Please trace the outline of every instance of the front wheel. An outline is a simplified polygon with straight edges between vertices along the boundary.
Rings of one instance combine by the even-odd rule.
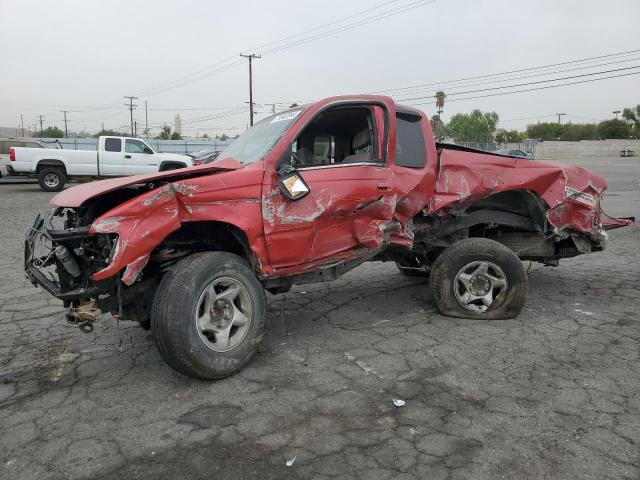
[[[430,280],[438,310],[444,315],[461,318],[482,319],[509,319],[518,315],[526,302],[528,291],[528,280],[523,264],[514,252],[498,242],[482,238],[470,238],[458,241],[441,253],[433,265]]]
[[[151,312],[151,326],[154,339],[160,353],[166,362],[177,371],[185,375],[202,379],[215,379],[227,377],[240,370],[254,355],[262,338],[265,324],[265,295],[261,284],[247,263],[239,256],[224,252],[206,252],[192,255],[177,263],[164,277],[157,290]]]
[[[45,167],[38,173],[38,182],[42,190],[49,192],[57,192],[62,190],[66,182],[66,176],[62,170],[58,168]]]

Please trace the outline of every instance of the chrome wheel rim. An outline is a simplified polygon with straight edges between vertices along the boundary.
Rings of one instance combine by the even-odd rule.
[[[44,180],[45,185],[50,188],[56,188],[59,184],[59,180],[58,176],[52,173],[50,173],[45,175]]]
[[[502,269],[494,263],[487,261],[474,261],[464,266],[460,269],[455,277],[453,286],[456,299],[461,306],[470,311],[478,313],[486,312],[494,303],[497,297],[505,292],[508,286],[507,279]]]
[[[252,320],[252,306],[251,299],[247,290],[239,281],[229,277],[221,277],[210,282],[203,290],[198,301],[195,313],[195,323],[198,334],[203,343],[210,349],[217,352],[225,352],[233,349],[239,345],[247,334]]]

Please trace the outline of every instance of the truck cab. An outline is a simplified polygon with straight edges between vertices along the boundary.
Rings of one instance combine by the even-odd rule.
[[[103,176],[116,176],[144,174],[184,167],[187,156],[167,153],[158,153],[143,140],[138,138],[101,136],[98,142],[98,151],[101,158],[99,162],[99,174]]]

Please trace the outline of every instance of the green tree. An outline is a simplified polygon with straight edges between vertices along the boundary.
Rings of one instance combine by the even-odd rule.
[[[537,123],[528,125],[526,130],[527,134],[530,138],[546,140],[559,140],[561,136],[564,131],[564,125],[554,122],[539,122]]]
[[[476,142],[481,143],[493,141],[494,135],[499,117],[496,112],[489,112],[483,113],[478,108],[467,114],[455,114],[451,119],[446,128],[447,134],[453,138],[456,142]]]
[[[102,136],[113,136],[124,137],[128,136],[128,134],[120,132],[110,129],[103,129],[97,133],[92,136],[96,138]]]
[[[640,105],[638,105],[634,108],[626,108],[623,110],[622,117],[633,125],[633,128],[631,134],[634,138],[640,138]]]
[[[598,123],[598,134],[601,139],[624,139],[630,137],[632,128],[631,125],[624,121],[619,119],[612,119]]]
[[[635,129],[640,129],[640,104],[633,108],[624,108],[622,115],[622,117],[633,124]]]
[[[49,127],[44,130],[42,130],[38,132],[36,132],[36,137],[43,138],[63,138],[64,136],[64,132],[60,129],[57,127]]]
[[[438,117],[442,112],[444,107],[445,100],[447,96],[443,91],[439,91],[435,93],[436,103],[436,108],[438,113]]]
[[[435,114],[430,120],[432,130],[434,137],[437,141],[443,139],[446,133],[445,126],[441,119],[439,115]]]
[[[221,141],[225,141],[228,140],[229,137],[224,133],[219,137]]]
[[[504,129],[496,131],[495,138],[496,142],[501,143],[519,143],[527,137],[526,133],[521,133],[514,129],[508,131]]]
[[[171,135],[170,139],[173,140],[182,140],[182,139],[181,135],[177,132],[174,131]]]
[[[583,140],[595,140],[601,137],[597,125],[593,123],[577,124],[570,123],[562,124],[555,122],[540,122],[536,124],[531,124],[527,126],[527,135],[531,138],[546,140],[578,141]]]
[[[204,133],[202,137],[204,139],[208,139],[210,138],[208,134],[206,133]]]
[[[170,127],[165,125],[160,133],[160,134],[155,138],[163,140],[167,140],[171,139],[171,131]]]

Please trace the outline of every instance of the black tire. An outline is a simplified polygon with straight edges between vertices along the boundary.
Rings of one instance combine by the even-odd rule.
[[[428,277],[429,273],[428,269],[423,268],[409,267],[400,263],[401,262],[395,262],[396,265],[401,275],[411,277]]]
[[[38,183],[42,190],[49,192],[57,192],[61,191],[66,183],[67,179],[64,171],[59,168],[53,167],[43,167],[38,174]]]
[[[162,357],[173,369],[187,376],[202,379],[220,379],[236,373],[253,357],[262,339],[265,325],[265,294],[261,284],[245,260],[234,254],[223,252],[207,252],[192,255],[180,261],[165,274],[156,292],[151,312],[151,325],[153,338]],[[244,287],[251,303],[252,313],[246,333],[238,345],[230,350],[222,352],[211,350],[201,338],[195,320],[199,299],[205,288],[212,282],[220,278],[232,278]]]
[[[430,284],[437,307],[441,314],[452,317],[490,320],[509,319],[518,315],[526,303],[528,292],[528,280],[523,264],[514,252],[498,242],[483,238],[470,238],[458,241],[441,253],[432,266]],[[466,267],[473,268],[474,262],[485,265],[489,263],[499,267],[500,273],[494,276],[491,270],[491,278],[502,275],[506,282],[506,286],[493,288],[493,283],[491,282],[492,295],[493,301],[488,307],[481,301],[477,302],[481,306],[476,308],[486,308],[486,311],[473,311],[468,309],[474,305],[463,306],[464,296],[459,302],[454,289],[461,287],[456,279],[459,273],[467,273]],[[481,283],[487,277],[481,277]]]

